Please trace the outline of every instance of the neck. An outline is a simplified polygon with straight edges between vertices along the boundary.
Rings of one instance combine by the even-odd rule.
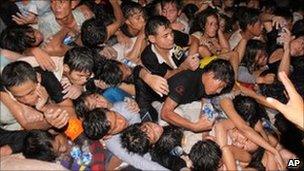
[[[56,19],[59,24],[59,25],[64,26],[69,28],[73,28],[75,24],[76,21],[75,20],[71,11],[70,15],[67,16],[67,17],[60,19]]]
[[[129,33],[133,36],[138,36],[138,35],[140,32],[140,30],[134,29],[132,27],[128,26],[127,29]]]
[[[171,50],[163,49],[159,48],[158,46],[154,45],[154,46],[156,50],[163,58],[167,58],[169,54],[169,51]]]

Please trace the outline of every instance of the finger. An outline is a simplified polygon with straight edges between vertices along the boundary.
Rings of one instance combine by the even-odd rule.
[[[267,96],[266,101],[269,103],[281,112],[284,113],[286,112],[286,106],[285,108],[286,105],[275,99],[270,97],[268,97]]]
[[[279,74],[279,78],[280,78],[285,88],[288,93],[289,96],[293,96],[293,95],[297,94],[297,92],[295,88],[290,80],[287,76],[285,72],[280,72]]]
[[[65,94],[69,92],[71,88],[71,86],[69,86],[63,90],[62,93]]]
[[[64,99],[66,99],[70,97],[70,91],[64,95],[63,98]]]

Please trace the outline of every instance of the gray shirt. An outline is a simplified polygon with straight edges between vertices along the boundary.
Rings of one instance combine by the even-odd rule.
[[[126,149],[122,147],[120,139],[120,134],[116,134],[109,139],[105,141],[107,149],[112,152],[112,153],[123,161],[129,164],[138,169],[145,170],[168,170],[159,164],[155,162],[151,161],[149,153],[143,157],[137,154],[131,153],[129,153]],[[130,125],[141,122],[140,115],[127,109],[127,104],[124,102],[119,102],[114,104],[112,109],[111,110],[119,113],[123,116],[125,117],[129,124]]]

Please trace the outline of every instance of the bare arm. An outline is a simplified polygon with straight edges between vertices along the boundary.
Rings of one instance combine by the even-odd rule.
[[[0,92],[1,96],[1,100],[4,104],[10,111],[11,113],[22,127],[25,129],[29,130],[34,129],[41,129],[45,130],[51,127],[46,121],[43,117],[43,114],[32,108],[22,104],[12,99],[8,93],[4,92]]]
[[[174,125],[185,128],[186,129],[195,132],[199,132],[210,129],[212,125],[208,120],[202,117],[195,123],[189,121],[189,120],[182,117],[178,114],[174,112],[174,110],[177,106],[178,104],[173,100],[169,97],[167,97],[167,98],[165,101],[161,110],[161,118],[167,122]]]
[[[230,51],[230,47],[228,42],[225,37],[224,33],[220,30],[222,29],[219,29],[218,32],[219,43],[222,49],[222,53],[226,53]]]
[[[130,52],[126,54],[126,57],[131,60],[137,63],[141,62],[140,61],[140,57],[141,53],[146,46],[147,42],[145,40],[145,34],[143,33],[144,34],[140,34],[137,38],[135,43],[133,47],[130,51]]]
[[[220,104],[222,108],[231,120],[240,131],[250,140],[254,142],[260,146],[273,153],[273,154],[277,153],[277,150],[273,147],[260,136],[259,134],[246,124],[246,122],[241,118],[237,112],[236,112],[231,99],[226,98],[221,100]]]
[[[111,24],[108,27],[107,25],[107,29],[108,37],[107,38],[111,37],[119,28],[122,24],[124,20],[123,14],[121,10],[120,3],[119,5],[118,0],[110,0],[111,5],[112,5],[115,18],[115,22]]]

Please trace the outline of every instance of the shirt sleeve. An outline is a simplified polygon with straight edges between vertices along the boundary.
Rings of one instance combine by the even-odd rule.
[[[167,68],[166,68],[161,64],[159,64],[156,56],[152,51],[150,49],[142,53],[141,60],[144,66],[153,74],[154,74],[164,77],[167,72]],[[148,48],[150,48],[149,46]]]
[[[189,35],[179,31],[175,30],[173,30],[174,38],[174,43],[179,46],[184,47],[188,46],[190,38]]]
[[[141,156],[137,154],[130,153],[125,149],[121,146],[120,139],[120,135],[115,135],[107,141],[106,142],[106,146],[108,150],[112,152],[112,153],[123,161],[126,162],[131,165],[138,169],[145,170],[169,170],[155,162],[152,161]]]
[[[48,93],[49,97],[54,101],[56,102],[54,103],[59,103],[63,101],[63,92],[62,94],[63,89],[60,83],[52,72],[47,71],[44,71],[40,72],[42,80],[41,83],[45,88]]]
[[[256,80],[255,76],[249,73],[247,68],[242,66],[240,66],[238,70],[238,75],[237,77],[238,81],[245,83],[255,83],[256,81]]]
[[[169,79],[169,93],[168,97],[169,97],[178,104],[181,104],[182,102],[186,97],[187,83],[188,81],[184,74],[178,73],[178,74],[174,76]]]

